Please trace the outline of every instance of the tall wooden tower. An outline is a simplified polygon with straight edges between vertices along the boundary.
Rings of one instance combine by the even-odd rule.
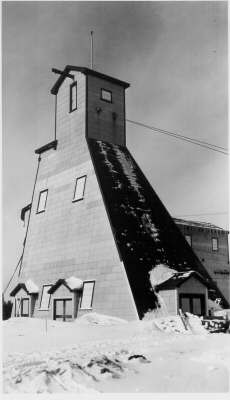
[[[56,123],[54,140],[35,151],[38,156],[38,167],[31,204],[22,210],[22,218],[28,217],[26,238],[18,283],[11,293],[14,298],[13,315],[44,317],[66,320],[73,319],[87,312],[93,311],[132,320],[143,317],[146,312],[156,306],[157,299],[150,282],[150,272],[158,265],[164,264],[179,271],[195,270],[202,275],[208,286],[215,290],[215,286],[203,266],[195,255],[126,147],[125,118],[125,90],[129,87],[127,83],[87,68],[71,66],[66,66],[51,90],[56,99]]]

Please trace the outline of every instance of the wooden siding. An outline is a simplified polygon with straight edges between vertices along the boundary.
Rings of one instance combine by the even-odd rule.
[[[113,83],[99,78],[98,77],[88,76],[88,85],[87,83],[88,90],[87,97],[88,123],[87,134],[88,138],[93,138],[117,144],[125,145],[125,90],[124,88]],[[101,100],[101,89],[112,91],[112,103]],[[100,108],[101,112],[97,113],[96,108]],[[116,113],[116,119],[113,119],[113,113]]]

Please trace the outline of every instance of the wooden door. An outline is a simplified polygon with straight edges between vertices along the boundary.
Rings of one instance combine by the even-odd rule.
[[[188,312],[198,316],[205,315],[205,295],[203,294],[194,294],[190,293],[192,294],[180,294],[179,299],[179,306],[182,310],[184,312]]]
[[[72,318],[72,307],[73,303],[71,298],[64,298],[62,299],[54,299],[54,320],[59,319],[60,319],[63,321],[71,320]]]

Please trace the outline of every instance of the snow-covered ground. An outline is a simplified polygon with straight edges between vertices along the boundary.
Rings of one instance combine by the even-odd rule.
[[[72,323],[66,323],[48,320],[23,318],[14,318],[3,322],[3,354],[4,360],[3,377],[4,393],[32,393],[69,392],[93,394],[104,392],[122,393],[129,392],[185,392],[189,393],[200,392],[229,392],[230,360],[230,335],[221,333],[217,334],[209,334],[202,328],[196,320],[191,320],[192,331],[186,331],[179,317],[158,318],[154,320],[128,322],[94,314],[87,317],[79,319]]]

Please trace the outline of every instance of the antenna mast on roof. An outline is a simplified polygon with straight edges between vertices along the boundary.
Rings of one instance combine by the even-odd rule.
[[[93,36],[94,32],[92,30],[90,33],[91,50],[90,64],[90,68],[93,69]]]

